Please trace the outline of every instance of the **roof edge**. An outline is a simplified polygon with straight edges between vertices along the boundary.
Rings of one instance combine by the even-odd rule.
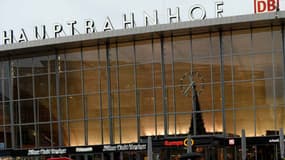
[[[209,19],[204,20],[186,21],[177,23],[165,24],[161,24],[149,26],[145,27],[145,26],[128,29],[121,29],[112,31],[102,32],[97,32],[90,34],[84,34],[62,37],[45,39],[43,40],[35,40],[26,42],[10,44],[0,46],[0,58],[4,54],[8,52],[16,52],[17,50],[28,49],[33,49],[46,47],[57,48],[56,46],[72,46],[76,44],[80,45],[84,42],[100,40],[108,40],[121,38],[126,37],[128,38],[132,37],[136,39],[136,35],[144,35],[148,34],[151,35],[154,33],[162,33],[171,31],[188,30],[192,33],[198,32],[204,29],[215,28],[220,30],[224,30],[227,28],[233,29],[240,28],[241,24],[247,24],[251,26],[257,26],[261,24],[265,24],[280,23],[284,21],[285,17],[285,11],[274,12],[266,13],[235,16]]]

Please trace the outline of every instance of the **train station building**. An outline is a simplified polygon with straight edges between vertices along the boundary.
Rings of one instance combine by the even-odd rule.
[[[273,160],[279,158],[281,153],[279,139],[280,128],[285,128],[285,54],[284,29],[285,11],[272,12],[210,19],[144,26],[118,30],[108,30],[100,32],[45,39],[4,45],[0,45],[0,148],[0,156],[4,159],[46,159],[52,157],[67,157],[77,160],[145,160],[150,154],[154,160],[176,159],[186,153],[190,141],[194,151],[202,154],[204,159],[223,160],[234,160],[241,159],[242,129],[246,137],[246,155],[248,160],[259,159]],[[23,31],[19,37],[25,41],[25,35]],[[106,30],[112,26],[107,22]],[[191,134],[191,140],[187,138]]]

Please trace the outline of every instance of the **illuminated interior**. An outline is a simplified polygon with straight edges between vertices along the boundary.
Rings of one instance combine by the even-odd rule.
[[[219,43],[219,33],[213,33],[167,37],[162,40],[154,39],[111,44],[106,50],[106,45],[95,45],[90,47],[60,50],[57,54],[51,53],[45,55],[11,60],[10,66],[8,61],[1,62],[1,73],[2,119],[2,138],[7,144],[7,148],[11,147],[10,132],[11,120],[13,120],[16,142],[16,147],[21,148],[55,146],[59,145],[72,146],[138,142],[141,136],[174,135],[188,134],[192,111],[191,89],[188,96],[182,93],[186,91],[182,89],[190,84],[187,74],[194,72],[199,76],[193,78],[198,88],[201,112],[207,133],[208,134],[220,134],[225,132],[230,136],[240,136],[241,130],[245,128],[247,136],[261,136],[285,126],[284,113],[284,89],[282,46],[270,42],[281,42],[280,29],[279,27],[245,30],[238,30],[221,34],[223,45]],[[13,106],[13,118],[10,117],[10,106]],[[14,87],[9,89],[9,84]]]

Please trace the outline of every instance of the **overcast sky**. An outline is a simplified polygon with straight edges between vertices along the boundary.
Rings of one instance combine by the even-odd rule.
[[[189,8],[194,4],[200,4],[206,8],[207,15],[211,16],[214,11],[215,0],[0,0],[0,9],[1,29],[20,28],[23,26],[32,26],[42,24],[62,23],[73,19],[80,20],[91,18],[97,22],[98,26],[103,25],[106,16],[110,17],[115,28],[121,28],[121,20],[124,13],[134,12],[137,19],[137,21],[142,21],[142,16],[143,10],[150,13],[154,10],[157,9],[161,18],[163,16],[167,13],[167,8],[170,8],[181,7],[181,16],[187,15]],[[241,2],[238,0],[224,0],[224,9],[227,14],[231,8],[234,14],[236,7],[229,7],[231,6],[235,6]],[[253,4],[246,6],[240,3],[238,11],[242,12],[243,10],[250,11],[252,8]],[[252,0],[241,0],[244,1],[254,1]],[[164,22],[163,18],[159,21]]]
[[[205,8],[207,18],[215,18],[215,2],[220,1],[224,2],[223,8],[224,12],[223,15],[228,16],[254,13],[254,0],[0,0],[0,32],[12,29],[16,32],[22,28],[29,30],[36,26],[44,25],[52,27],[53,24],[58,23],[65,25],[70,20],[78,20],[78,28],[83,27],[83,23],[85,19],[92,19],[95,21],[97,30],[101,32],[106,18],[108,15],[115,29],[122,29],[122,15],[125,14],[129,15],[132,12],[134,12],[137,26],[141,26],[143,23],[143,12],[145,11],[151,15],[154,9],[158,10],[159,22],[162,23],[167,23],[166,13],[167,15],[167,8],[171,8],[175,12],[175,7],[180,7],[180,12],[182,21],[189,21],[188,14],[189,9],[195,4],[199,4]],[[284,0],[280,0],[280,6],[284,6]]]

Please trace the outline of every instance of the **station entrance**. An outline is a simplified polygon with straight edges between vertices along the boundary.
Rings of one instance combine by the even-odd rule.
[[[242,159],[251,160],[280,160],[282,154],[280,148],[282,148],[279,136],[246,137],[246,146],[243,142],[243,138],[237,136],[231,137],[224,137],[221,135],[206,135],[197,137],[190,137],[186,135],[179,135],[181,136],[166,137],[162,136],[150,137],[141,137],[140,143],[105,145],[84,146],[53,148],[46,148],[22,150],[3,150],[1,155],[0,160],[46,160],[50,158],[69,158],[72,160],[148,160],[151,155],[153,160],[183,160],[184,156],[190,153],[194,153],[198,155],[196,159],[203,160],[244,160]]]
[[[201,136],[199,137],[194,137],[191,142],[192,144],[192,152],[198,153],[202,156],[197,159],[205,160],[242,160],[243,151],[242,146],[241,137],[225,138],[221,136]],[[246,137],[246,160],[280,160],[281,158],[279,136],[263,136],[261,137]],[[153,139],[153,159],[156,160],[165,160],[163,159],[177,160],[184,155],[187,154],[188,147],[186,143],[188,141],[186,136],[182,137],[174,137],[158,139]]]

